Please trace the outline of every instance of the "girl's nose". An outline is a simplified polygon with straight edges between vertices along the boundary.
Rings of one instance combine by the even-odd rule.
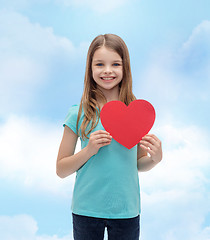
[[[112,72],[112,70],[110,66],[107,66],[104,71],[104,73],[108,73]]]

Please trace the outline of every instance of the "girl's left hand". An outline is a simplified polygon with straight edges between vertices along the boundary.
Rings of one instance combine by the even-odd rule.
[[[156,163],[160,162],[162,159],[162,150],[161,141],[153,134],[148,134],[144,136],[140,142],[140,147],[141,147],[147,151],[151,156],[151,159]]]

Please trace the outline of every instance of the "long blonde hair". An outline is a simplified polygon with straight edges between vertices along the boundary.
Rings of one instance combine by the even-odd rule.
[[[84,114],[84,118],[82,123],[80,127],[81,131],[81,136],[84,141],[84,137],[88,139],[87,135],[96,127],[99,121],[100,113],[99,109],[100,109],[97,99],[99,99],[104,105],[107,101],[102,91],[98,89],[92,75],[92,62],[93,56],[96,50],[103,46],[111,49],[115,51],[119,54],[122,59],[123,63],[123,78],[119,85],[120,92],[119,93],[119,100],[126,104],[128,106],[132,101],[136,99],[132,91],[132,77],[130,63],[130,59],[128,49],[124,41],[118,36],[114,34],[106,34],[102,35],[98,35],[92,42],[89,47],[86,64],[86,69],[84,81],[84,89],[80,104],[79,109],[76,128],[78,133],[78,125],[81,115],[83,107]],[[91,127],[87,133],[85,131],[91,120],[92,120]]]

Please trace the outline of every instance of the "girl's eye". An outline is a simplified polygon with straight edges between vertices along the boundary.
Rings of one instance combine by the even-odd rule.
[[[104,63],[100,63],[96,64],[96,66],[102,66],[103,64]],[[116,63],[112,64],[115,66],[120,66],[120,64]]]

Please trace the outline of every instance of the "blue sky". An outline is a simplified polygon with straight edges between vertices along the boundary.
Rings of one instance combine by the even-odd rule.
[[[151,171],[139,174],[142,200],[141,231],[141,238],[145,240],[187,240],[210,240],[210,177],[210,152],[209,148],[210,118],[209,110],[210,100],[210,22],[209,1],[205,0],[198,1],[192,0],[181,1],[127,0],[106,1],[86,0],[20,0],[12,1],[0,0],[0,174],[1,203],[0,208],[0,238],[6,240],[62,240],[73,239],[70,208],[75,174],[65,179],[59,179],[55,173],[55,164],[63,130],[62,124],[70,106],[79,103],[83,89],[83,84],[87,51],[90,43],[98,34],[113,33],[123,38],[129,48],[133,80],[133,91],[137,98],[150,101],[156,109],[157,117],[152,131],[162,140],[164,154],[163,161]],[[76,151],[81,150],[79,141]]]

